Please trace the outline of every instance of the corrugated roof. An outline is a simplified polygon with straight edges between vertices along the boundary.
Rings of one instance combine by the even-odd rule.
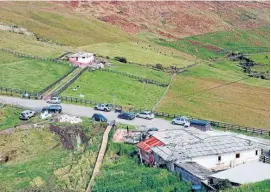
[[[250,183],[262,181],[268,179],[270,179],[270,164],[263,163],[258,161],[253,161],[248,163],[240,165],[230,169],[211,175],[211,177],[222,179],[228,179],[232,182],[241,184],[245,184]]]
[[[202,156],[216,155],[221,154],[227,153],[245,151],[243,150],[259,149],[263,147],[263,145],[259,143],[249,140],[229,135],[214,136],[208,137],[204,139],[199,140],[193,143],[181,143],[174,146],[165,146],[155,147],[151,150],[157,154],[165,160],[169,161],[178,160],[184,160]]]
[[[70,57],[90,57],[94,55],[93,53],[81,52],[77,52],[79,53],[75,53],[71,55],[68,56]]]
[[[164,146],[164,143],[160,141],[156,138],[155,137],[151,137],[146,140],[139,143],[138,143],[137,147],[145,151],[150,152],[150,149],[153,147],[160,146]]]
[[[191,173],[199,178],[203,180],[206,179],[207,179],[207,177],[211,175],[213,172],[209,170],[195,162],[176,162],[175,164],[179,167],[180,167]]]

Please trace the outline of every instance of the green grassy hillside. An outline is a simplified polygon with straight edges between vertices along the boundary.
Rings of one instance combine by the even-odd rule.
[[[80,46],[89,44],[105,42],[120,42],[129,40],[131,37],[117,28],[111,25],[106,24],[93,18],[88,17],[84,14],[80,15],[80,14],[73,13],[67,8],[62,7],[55,3],[47,2],[1,2],[0,10],[0,14],[1,20],[5,23],[10,24],[15,24],[26,28],[40,37],[46,39],[68,45],[76,46]]]
[[[189,191],[190,187],[189,183],[184,182],[179,179],[176,175],[170,172],[165,169],[156,168],[152,168],[137,164],[137,158],[134,154],[136,153],[136,149],[133,145],[122,144],[110,142],[104,162],[104,163],[98,176],[95,180],[95,184],[92,190],[94,192],[103,192],[101,191],[113,192],[122,191],[120,192],[143,191],[153,192],[162,191],[166,191],[185,192]]]
[[[270,81],[252,78],[245,79],[236,83],[230,84],[230,82],[239,80],[247,77],[237,66],[236,62],[223,61],[222,62],[214,63],[210,65],[199,65],[184,73],[177,76],[169,90],[165,98],[158,107],[158,111],[166,112],[184,115],[188,115],[204,119],[215,120],[246,126],[270,129],[269,128],[269,97],[270,99],[269,87]]]
[[[270,30],[269,26],[265,26],[267,27],[262,27],[257,29],[247,30],[221,31],[223,32],[208,33],[201,35],[193,36],[182,39],[183,40],[164,42],[157,42],[158,44],[171,47],[189,54],[194,55],[198,57],[203,59],[207,59],[219,57],[223,57],[225,55],[221,51],[236,51],[244,53],[250,53],[267,52],[270,50],[269,45],[270,40],[269,35]]]
[[[9,32],[5,32],[1,31],[0,34],[0,48],[7,48],[13,50],[13,51],[26,54],[40,57],[45,58],[53,58],[57,57],[63,53],[71,50],[73,48],[65,46],[61,46],[53,44],[37,41],[35,37],[22,35]],[[9,60],[9,58],[5,57],[1,57],[1,61],[0,62],[4,62],[3,61],[2,59]],[[1,55],[3,54],[2,52]]]
[[[228,190],[223,191],[225,192],[269,192],[270,190],[270,180],[265,180],[263,181],[254,183],[243,185],[239,187],[230,189]]]
[[[101,71],[89,72],[87,71],[81,76],[67,89],[61,94],[64,96],[70,96],[80,98],[80,94],[84,96],[83,99],[92,100],[91,101],[112,103],[114,93],[115,97],[115,104],[121,105],[125,107],[129,107],[146,108],[151,109],[163,94],[166,89],[152,84],[145,84],[133,79],[116,74],[108,72],[99,72]],[[74,88],[78,86],[81,86],[77,91],[73,91],[73,87]]]
[[[37,92],[41,90],[58,79],[72,69],[69,65],[63,64],[58,64],[50,62],[41,61],[33,60],[23,60],[21,61],[4,64],[0,64],[0,86],[5,87],[17,89],[21,89],[32,92]]]

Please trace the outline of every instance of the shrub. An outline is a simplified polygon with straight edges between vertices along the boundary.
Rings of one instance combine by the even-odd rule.
[[[161,64],[157,64],[154,66],[158,69],[163,70],[163,65]]]
[[[115,60],[123,63],[127,63],[127,59],[125,57],[121,57],[118,56],[114,57]]]
[[[110,59],[110,57],[108,56],[106,56],[106,59]]]

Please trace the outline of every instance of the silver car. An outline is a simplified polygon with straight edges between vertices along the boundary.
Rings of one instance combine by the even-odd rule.
[[[150,111],[142,111],[144,112],[140,112],[136,114],[136,117],[140,118],[149,119],[150,120],[154,118],[154,114]]]
[[[61,102],[60,98],[58,97],[52,97],[51,99],[47,101],[47,103],[54,104],[60,104]]]
[[[27,120],[34,116],[35,115],[35,111],[30,110],[26,110],[22,112],[19,117],[21,120]]]

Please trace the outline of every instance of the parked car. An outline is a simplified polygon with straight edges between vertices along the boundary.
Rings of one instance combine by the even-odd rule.
[[[109,104],[99,104],[94,107],[95,110],[106,111],[108,112],[112,110],[113,106]]]
[[[133,113],[125,112],[120,114],[119,113],[118,118],[122,119],[131,120],[135,119],[135,115]]]
[[[44,111],[40,114],[40,118],[42,119],[46,119],[50,117],[52,117],[52,113],[50,113],[46,110]]]
[[[150,111],[142,111],[144,112],[140,112],[136,114],[136,117],[140,118],[149,119],[150,120],[154,118],[154,114]]]
[[[92,118],[94,121],[101,122],[108,122],[108,119],[106,117],[99,113],[94,113],[96,114],[93,114]]]
[[[36,113],[35,111],[30,110],[26,110],[21,113],[20,114],[19,118],[23,120],[27,120],[34,116]]]
[[[115,109],[115,113],[122,113],[122,107],[121,106],[117,106]]]
[[[61,102],[60,98],[58,97],[52,97],[51,99],[47,101],[47,103],[54,104],[60,104]]]
[[[41,112],[43,113],[44,111],[48,111],[48,113],[61,113],[62,111],[62,109],[61,105],[49,105],[51,106],[43,107]]]
[[[172,120],[172,124],[175,125],[181,125],[185,127],[189,127],[190,125],[189,119],[187,117],[183,116],[179,117],[177,117]]]

